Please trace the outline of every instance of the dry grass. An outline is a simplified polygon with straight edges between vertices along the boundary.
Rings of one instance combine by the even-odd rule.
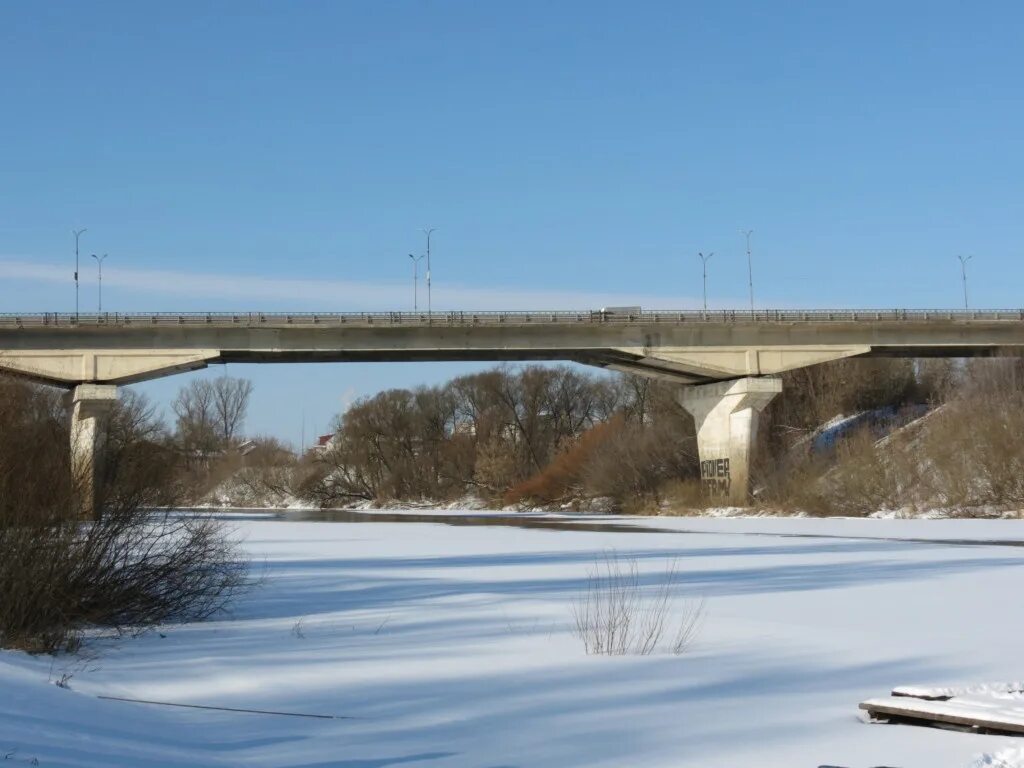
[[[1021,508],[1024,503],[1024,370],[1020,360],[977,360],[963,366],[958,377],[943,394],[941,406],[908,427],[879,440],[868,426],[840,439],[832,456],[806,456],[782,462],[762,474],[762,505],[799,509],[818,515],[866,515],[882,509],[916,511],[940,509],[951,515],[971,516]]]
[[[715,500],[709,498],[704,492],[699,479],[682,479],[669,481],[662,485],[659,491],[662,501],[659,512],[661,514],[677,516],[686,516],[699,515],[712,506]]]
[[[695,638],[704,614],[704,600],[678,602],[673,598],[678,576],[675,565],[670,565],[661,581],[651,590],[644,589],[636,559],[620,560],[616,554],[610,553],[595,564],[588,575],[588,586],[573,605],[574,634],[583,642],[587,655],[648,655],[667,644],[672,653],[681,654],[689,648]]]

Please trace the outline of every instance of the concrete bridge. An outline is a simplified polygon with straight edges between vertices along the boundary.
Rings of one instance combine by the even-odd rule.
[[[571,361],[680,383],[679,401],[695,418],[703,479],[708,489],[739,505],[748,500],[750,455],[761,411],[781,389],[780,372],[853,356],[958,357],[1016,354],[1024,348],[1024,310],[975,311],[897,310],[625,311],[577,312],[315,313],[185,313],[80,315],[52,314],[0,315],[0,371],[70,389],[73,463],[91,490],[98,421],[115,402],[117,386],[203,368],[212,363],[391,361]]]

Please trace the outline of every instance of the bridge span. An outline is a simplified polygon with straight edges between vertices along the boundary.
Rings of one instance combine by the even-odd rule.
[[[69,389],[72,418],[72,457],[91,490],[98,422],[116,400],[116,387],[221,363],[287,363],[380,361],[569,361],[672,381],[681,385],[679,401],[695,418],[702,472],[707,488],[740,505],[747,500],[750,455],[761,410],[781,389],[780,372],[855,356],[957,357],[1017,354],[1024,349],[1024,310],[779,310],[519,312],[349,313],[154,313],[79,315],[52,313],[0,315],[0,371]]]

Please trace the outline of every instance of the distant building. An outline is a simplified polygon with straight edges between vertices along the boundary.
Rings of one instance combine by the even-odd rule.
[[[318,437],[316,443],[313,447],[313,450],[319,452],[325,451],[334,445],[337,437],[336,433],[330,433]]]

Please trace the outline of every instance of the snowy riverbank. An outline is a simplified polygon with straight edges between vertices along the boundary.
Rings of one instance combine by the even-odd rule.
[[[959,540],[1024,541],[1024,523],[1005,520],[866,520],[643,518],[625,522],[672,532],[569,531],[386,522],[328,523],[243,519],[231,521],[265,582],[237,603],[231,617],[202,624],[168,627],[144,637],[98,640],[89,649],[91,660],[0,654],[0,754],[46,766],[273,766],[361,768],[400,766],[710,766],[899,766],[903,768],[965,768],[980,752],[1011,748],[1018,740],[905,726],[867,725],[858,719],[857,703],[901,685],[946,686],[1020,678],[1023,619],[1015,608],[1024,576],[1024,549],[1016,546],[951,544]],[[591,563],[609,549],[638,562],[643,583],[655,584],[675,561],[679,596],[704,596],[707,614],[690,653],[615,658],[587,656],[571,631],[571,604],[584,587]],[[168,708],[97,699],[96,695],[355,718],[325,719]],[[67,674],[70,691],[51,684]]]

